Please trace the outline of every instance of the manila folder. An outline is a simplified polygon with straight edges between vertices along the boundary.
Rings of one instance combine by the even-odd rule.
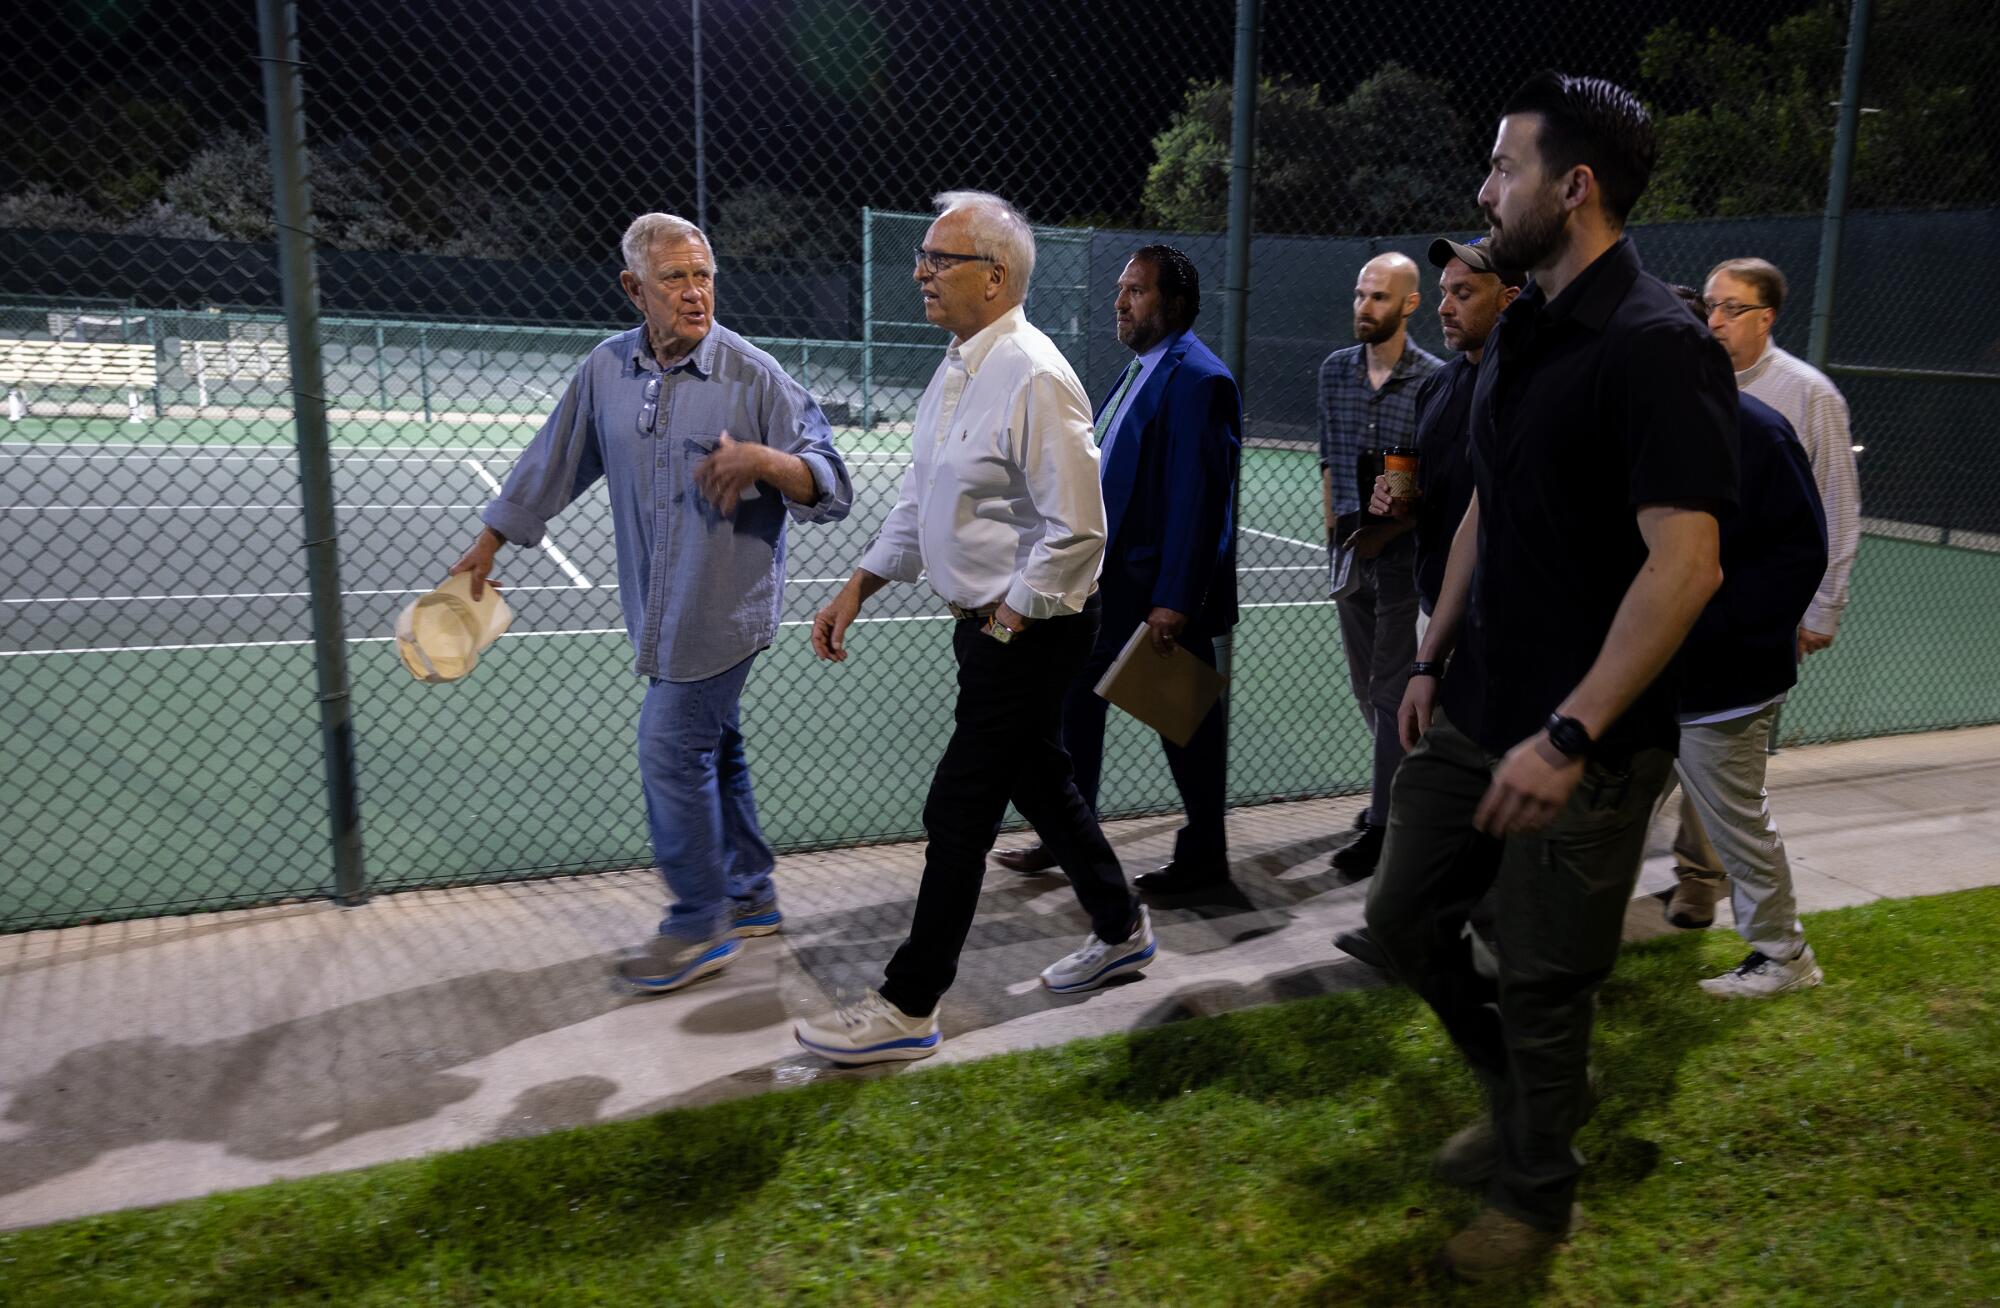
[[[1228,679],[1177,644],[1167,656],[1157,653],[1149,639],[1149,628],[1141,622],[1096,686],[1094,692],[1184,748],[1219,697]]]

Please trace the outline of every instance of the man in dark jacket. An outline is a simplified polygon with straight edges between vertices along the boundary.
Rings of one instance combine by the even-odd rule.
[[[1178,644],[1213,668],[1216,642],[1238,619],[1231,517],[1241,444],[1241,403],[1237,384],[1223,363],[1191,330],[1200,310],[1199,274],[1184,252],[1156,244],[1137,250],[1119,277],[1115,308],[1117,336],[1134,356],[1095,416],[1108,541],[1100,580],[1103,614],[1095,647],[1065,700],[1063,730],[1079,791],[1093,811],[1097,810],[1107,706],[1094,687],[1141,623],[1161,654]],[[1218,701],[1184,748],[1160,738],[1187,815],[1169,864],[1135,878],[1138,889],[1153,895],[1211,894],[1230,884],[1225,834],[1225,706]],[[1045,872],[1056,864],[1040,844],[997,854],[1000,865],[1024,873]]]
[[[1722,524],[1719,546],[1724,582],[1693,627],[1680,653],[1681,735],[1676,769],[1686,800],[1686,835],[1704,844],[1710,864],[1728,872],[1736,927],[1753,951],[1736,969],[1700,983],[1707,993],[1728,998],[1761,998],[1818,985],[1823,976],[1800,924],[1784,842],[1772,820],[1765,786],[1766,740],[1780,705],[1795,682],[1799,655],[1796,632],[1828,566],[1827,526],[1808,456],[1790,423],[1763,402],[1743,393],[1740,400],[1740,510]],[[1700,296],[1689,287],[1675,288],[1701,317]]]

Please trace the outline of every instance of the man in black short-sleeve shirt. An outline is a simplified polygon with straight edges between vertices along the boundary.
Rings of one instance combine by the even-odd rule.
[[[1410,751],[1394,781],[1387,846],[1368,901],[1368,927],[1398,974],[1431,1004],[1488,1092],[1492,1112],[1448,1141],[1435,1162],[1442,1177],[1483,1188],[1486,1207],[1444,1247],[1443,1263],[1468,1280],[1503,1274],[1544,1255],[1568,1233],[1580,1160],[1571,1143],[1594,1105],[1589,1062],[1595,994],[1613,966],[1649,820],[1676,747],[1676,693],[1660,676],[1719,582],[1718,521],[1736,500],[1736,403],[1729,360],[1662,282],[1645,273],[1622,227],[1657,154],[1649,116],[1632,95],[1604,81],[1543,72],[1521,87],[1504,112],[1481,197],[1495,263],[1529,271],[1533,279],[1489,336],[1472,397],[1469,456],[1475,489],[1399,717]],[[1491,890],[1497,981],[1479,975],[1462,932],[1469,912]],[[1499,858],[1465,856],[1498,839]]]

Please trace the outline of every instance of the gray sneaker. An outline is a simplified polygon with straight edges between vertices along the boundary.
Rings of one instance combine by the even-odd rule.
[[[1148,909],[1141,904],[1135,928],[1127,940],[1112,945],[1091,933],[1079,949],[1045,968],[1040,975],[1043,985],[1054,993],[1077,993],[1102,986],[1116,976],[1142,970],[1154,959],[1157,947]]]
[[[628,992],[651,995],[677,990],[722,970],[742,948],[739,941],[728,935],[707,941],[685,942],[657,934],[631,956],[621,960],[615,967],[615,982]]]
[[[732,901],[732,918],[731,935],[740,938],[774,935],[781,929],[783,917],[774,895],[758,902]]]
[[[1700,980],[1699,985],[1706,993],[1723,998],[1765,998],[1821,985],[1824,974],[1808,944],[1797,958],[1787,961],[1775,960],[1754,950],[1738,967],[1716,977]]]

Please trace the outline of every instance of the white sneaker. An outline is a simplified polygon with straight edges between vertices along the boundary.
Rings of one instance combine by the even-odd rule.
[[[1716,977],[1700,980],[1699,985],[1706,993],[1725,998],[1765,998],[1820,985],[1824,978],[1810,945],[1804,947],[1798,957],[1789,961],[1776,960],[1754,951],[1735,969]]]
[[[1136,929],[1128,939],[1116,944],[1107,944],[1093,933],[1087,936],[1082,947],[1044,969],[1040,975],[1043,984],[1054,993],[1072,993],[1095,989],[1119,974],[1140,971],[1154,959],[1157,946],[1147,907],[1141,903]]]
[[[795,1024],[795,1038],[803,1048],[838,1064],[853,1065],[922,1059],[931,1055],[941,1046],[941,1034],[935,1012],[927,1017],[910,1017],[872,989],[858,1002],[838,1009],[824,1018]]]

